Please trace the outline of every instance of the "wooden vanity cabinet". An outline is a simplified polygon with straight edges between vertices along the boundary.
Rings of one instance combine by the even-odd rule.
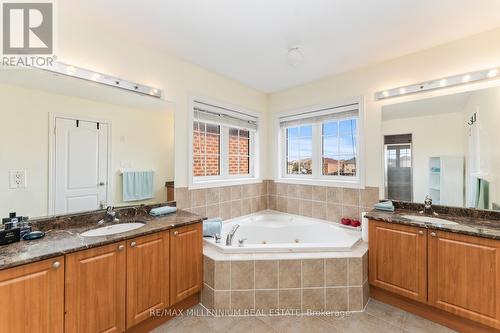
[[[104,332],[108,333],[121,332],[125,331],[125,301],[126,263],[126,250],[125,241],[73,253],[66,256],[66,274],[65,285],[66,289],[65,302],[65,332],[86,333]]]
[[[127,260],[126,317],[127,329],[150,317],[150,310],[167,308],[170,304],[169,293],[169,231],[142,237],[127,241]]]
[[[170,270],[171,274],[170,281],[170,286],[171,304],[175,304],[198,292],[202,289],[203,279],[203,264],[202,223],[194,224],[173,229],[170,232]]]
[[[6,333],[16,332],[21,333],[59,333],[64,331],[64,257],[59,257],[32,263],[0,271],[0,333]]]
[[[427,298],[427,234],[426,229],[409,226],[386,223],[387,222],[370,221],[369,228],[369,282],[373,285],[417,301],[426,302]]]
[[[369,220],[369,283],[376,288],[373,296],[381,296],[380,289],[416,302],[396,300],[394,305],[405,305],[407,310],[413,310],[422,315],[427,315],[431,319],[450,325],[459,330],[475,332],[494,331],[490,328],[500,329],[500,241],[448,232]],[[391,295],[384,294],[385,300],[394,299]]]
[[[428,304],[459,316],[493,327],[500,329],[500,241],[489,239],[434,230],[429,230],[428,245],[429,262],[428,269]]]

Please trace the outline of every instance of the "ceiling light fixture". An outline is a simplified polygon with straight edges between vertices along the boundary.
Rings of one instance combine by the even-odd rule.
[[[293,47],[288,49],[287,57],[288,61],[289,64],[295,67],[296,66],[297,66],[303,62],[303,55],[299,47]]]
[[[379,100],[427,91],[456,86],[468,83],[474,83],[495,78],[499,75],[499,67],[456,75],[444,78],[441,78],[429,81],[406,86],[383,90],[375,93],[375,99]]]
[[[101,84],[114,87],[148,96],[152,96],[160,99],[162,95],[162,90],[156,88],[140,84],[107,75],[83,68],[69,65],[59,62],[53,62],[51,66],[36,66],[35,68],[51,72],[56,74],[60,74],[84,80],[91,81]]]

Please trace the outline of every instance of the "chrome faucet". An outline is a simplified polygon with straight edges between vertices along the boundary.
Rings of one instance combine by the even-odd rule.
[[[432,198],[430,195],[426,195],[425,199],[424,200],[424,209],[418,213],[421,213],[419,214],[432,215],[438,215],[438,213],[434,212],[432,206]]]
[[[236,232],[240,226],[239,224],[236,224],[232,229],[227,236],[226,241],[226,246],[231,246],[232,244],[233,239]]]
[[[105,218],[99,221],[98,224],[102,224],[106,222],[118,222],[118,220],[116,217],[116,213],[113,206],[108,206],[106,209],[106,213]]]

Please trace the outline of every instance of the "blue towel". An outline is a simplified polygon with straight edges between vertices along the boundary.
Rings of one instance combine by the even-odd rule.
[[[164,207],[152,208],[149,214],[153,216],[161,216],[176,212],[177,208],[176,207],[168,206],[162,206]]]
[[[123,171],[123,201],[136,201],[150,199],[154,197],[153,192],[153,179],[154,171]]]
[[[206,237],[212,237],[216,234],[221,234],[222,226],[222,219],[220,218],[211,218],[213,219],[208,219],[203,221],[203,236]]]
[[[388,200],[390,201],[381,202],[374,205],[374,208],[377,210],[393,212],[395,209],[393,205],[392,201]]]

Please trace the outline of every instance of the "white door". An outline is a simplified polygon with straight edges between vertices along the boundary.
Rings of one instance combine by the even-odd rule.
[[[107,202],[108,172],[108,133],[109,129],[107,124],[74,119],[56,118],[55,124],[54,189],[54,214],[62,214],[100,209]]]

